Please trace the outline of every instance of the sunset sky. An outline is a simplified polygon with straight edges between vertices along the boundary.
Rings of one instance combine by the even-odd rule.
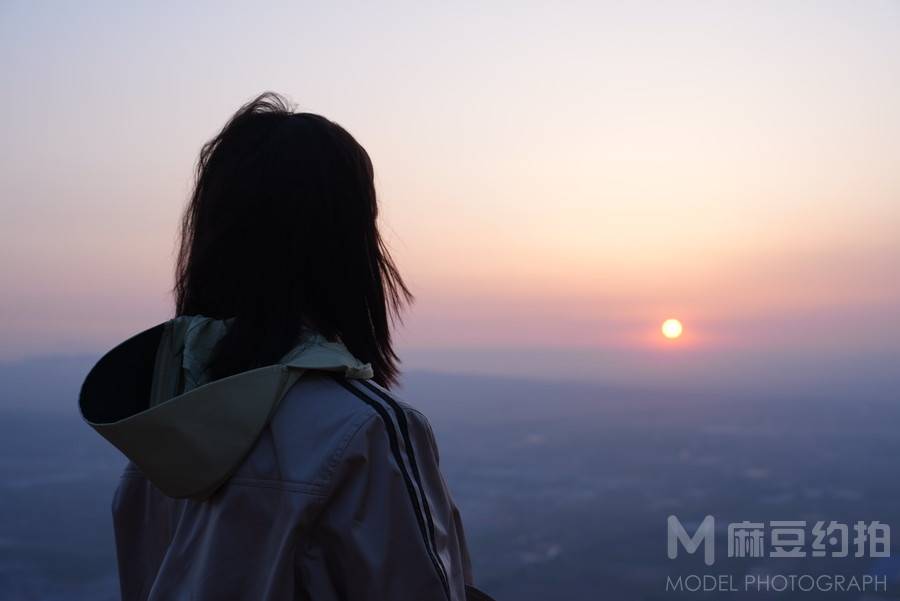
[[[382,227],[417,300],[398,335],[408,366],[587,376],[627,364],[634,373],[694,373],[728,356],[729,370],[765,357],[791,357],[810,370],[819,358],[900,357],[900,2],[863,2],[766,2],[490,3],[365,3],[208,6],[7,2],[0,5],[0,125],[0,358],[96,352],[170,316],[173,249],[178,218],[189,192],[196,153],[238,106],[265,89],[286,94],[302,110],[324,114],[349,129],[372,155],[382,204]],[[658,327],[669,316],[684,322],[684,336],[665,341]]]

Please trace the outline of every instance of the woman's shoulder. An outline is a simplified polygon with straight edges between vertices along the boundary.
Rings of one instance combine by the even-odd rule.
[[[339,465],[352,456],[358,459],[361,452],[394,453],[404,455],[410,449],[424,445],[431,450],[434,446],[433,432],[427,419],[420,411],[374,381],[346,378],[320,372],[310,372],[299,379],[286,394],[269,426],[274,453],[282,479],[328,485]]]

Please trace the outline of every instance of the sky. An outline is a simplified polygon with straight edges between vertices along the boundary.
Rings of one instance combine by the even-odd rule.
[[[631,379],[708,378],[711,369],[751,382],[787,370],[804,378],[835,364],[863,379],[872,375],[859,365],[897,365],[900,353],[900,2],[859,2],[272,3],[268,4],[0,2],[0,213],[0,361],[40,355],[98,352],[172,315],[172,271],[178,219],[189,194],[197,151],[240,105],[266,89],[283,93],[302,110],[321,113],[346,127],[372,155],[382,210],[381,227],[416,299],[396,335],[408,367],[603,378],[627,372]],[[681,319],[686,331],[678,341],[663,340],[658,325],[669,316]]]

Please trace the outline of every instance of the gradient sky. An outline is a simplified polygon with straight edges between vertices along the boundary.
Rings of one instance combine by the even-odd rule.
[[[383,208],[383,229],[418,300],[398,335],[410,366],[481,364],[516,371],[502,349],[533,353],[530,365],[563,375],[574,351],[589,375],[593,356],[694,356],[694,370],[713,357],[900,356],[900,2],[773,2],[489,3],[353,3],[209,6],[178,3],[0,3],[0,125],[0,358],[98,351],[170,315],[174,231],[187,195],[197,151],[239,105],[263,90],[281,91],[303,109],[323,114],[347,127],[372,154]],[[687,331],[679,343],[663,343],[657,326],[670,315],[683,319]]]

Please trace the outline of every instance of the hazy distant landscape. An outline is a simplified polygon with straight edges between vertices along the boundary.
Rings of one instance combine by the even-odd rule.
[[[596,383],[571,383],[416,371],[409,374],[399,395],[424,410],[434,425],[442,452],[442,464],[465,519],[478,582],[501,601],[716,598],[729,595],[664,592],[666,575],[754,571],[863,574],[876,573],[888,576],[888,596],[828,593],[827,599],[896,599],[900,566],[894,559],[725,559],[707,570],[698,556],[666,559],[666,516],[676,514],[685,524],[712,513],[719,520],[879,520],[895,527],[900,525],[899,485],[896,477],[900,454],[900,404],[885,398],[739,398],[606,387]],[[20,362],[0,367],[4,409],[0,413],[0,598],[5,600],[98,601],[117,598],[115,560],[109,516],[111,495],[124,462],[120,455],[78,420],[75,393],[91,358],[59,358],[39,364]]]

